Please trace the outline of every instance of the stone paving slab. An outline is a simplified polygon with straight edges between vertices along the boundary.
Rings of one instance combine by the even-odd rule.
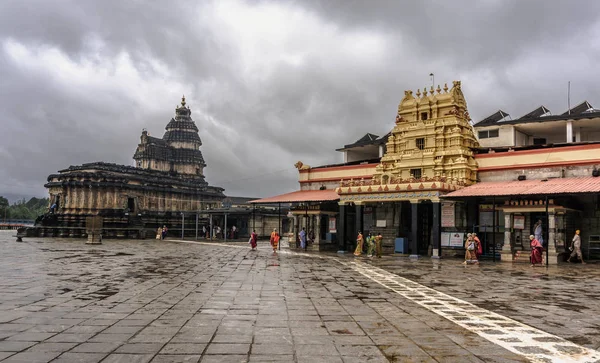
[[[577,343],[594,349],[599,342],[596,314],[589,314],[598,304],[593,287],[600,286],[600,277],[592,266],[560,266],[552,270],[500,265],[460,266],[458,261],[412,261],[390,257],[373,260],[326,254],[272,253],[266,244],[261,243],[258,251],[250,251],[245,244],[205,244],[144,241],[107,241],[97,246],[85,245],[83,240],[63,239],[29,239],[19,244],[6,234],[0,234],[0,275],[0,361],[105,362],[432,362],[527,361],[524,357],[491,342],[424,307],[422,301],[400,295],[372,279],[378,268]],[[541,302],[541,316],[531,316],[531,304]],[[356,260],[364,266],[367,277],[348,264]],[[577,278],[586,271],[587,279]],[[319,256],[334,258],[337,262]]]

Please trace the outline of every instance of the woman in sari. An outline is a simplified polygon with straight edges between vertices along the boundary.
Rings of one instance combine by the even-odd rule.
[[[530,235],[530,239],[531,253],[530,257],[531,267],[533,267],[537,264],[542,264],[542,255],[543,247],[541,243],[536,239],[534,235]]]
[[[273,249],[273,252],[276,253],[280,237],[278,233],[276,228],[274,228],[272,234],[271,232],[270,241],[271,245]]]
[[[375,249],[375,238],[372,234],[372,232],[370,232],[366,239],[367,245],[367,255],[368,257],[372,257]]]
[[[472,233],[472,237],[475,242],[477,247],[475,255],[477,255],[476,256],[477,261],[482,254],[483,253],[482,246],[480,239],[478,238],[476,233]]]
[[[251,249],[254,250],[256,250],[257,244],[257,235],[254,229],[252,233],[251,232],[250,241]]]
[[[364,241],[362,233],[359,230],[357,238],[357,246],[354,253],[355,256],[360,256],[362,252],[363,246]]]
[[[465,260],[463,264],[473,263],[474,264],[479,264],[477,256],[478,244],[471,233],[467,233],[467,238],[465,242]]]

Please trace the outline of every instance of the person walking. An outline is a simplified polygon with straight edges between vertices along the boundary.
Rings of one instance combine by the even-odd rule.
[[[156,233],[156,239],[161,240],[162,240],[162,234],[163,228],[159,226]]]
[[[358,234],[356,241],[357,241],[357,245],[354,254],[356,256],[360,256],[362,252],[363,246],[364,241],[363,236],[361,231],[359,231]]]
[[[370,231],[366,239],[367,247],[367,257],[373,257],[373,255],[375,248],[375,238],[372,234]]]
[[[381,232],[379,232],[377,236],[375,238],[375,242],[376,254],[377,258],[381,258],[382,256],[382,240],[383,238]]]
[[[462,263],[465,265],[469,263],[479,264],[477,257],[476,253],[477,249],[477,243],[472,234],[468,232],[467,237],[467,238],[465,242],[465,261]]]
[[[256,250],[257,246],[257,235],[254,229],[250,236],[250,241],[251,250]]]
[[[567,261],[568,262],[570,263],[572,258],[576,256],[580,259],[582,264],[586,264],[585,263],[583,259],[581,249],[581,245],[580,230],[576,230],[570,248],[571,253]]]
[[[533,267],[537,264],[542,264],[542,257],[543,247],[541,243],[536,239],[534,235],[530,235],[530,240],[531,252],[530,257],[531,267]]]
[[[482,248],[482,244],[476,233],[472,233],[472,237],[476,244],[477,248],[475,254],[476,259],[478,262],[479,257],[481,256],[483,252]]]
[[[273,252],[276,253],[280,237],[277,231],[277,228],[274,228],[272,234],[271,232],[270,241],[271,245],[273,249]]]
[[[202,237],[207,238],[207,231],[206,226],[203,226],[202,229]]]
[[[162,239],[164,240],[166,237],[168,231],[168,227],[167,229],[166,225],[163,225],[162,232]]]
[[[306,250],[307,244],[307,237],[305,229],[305,227],[303,227],[299,234],[300,244],[300,248]]]

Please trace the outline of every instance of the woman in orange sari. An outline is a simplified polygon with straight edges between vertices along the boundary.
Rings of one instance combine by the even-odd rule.
[[[541,243],[536,239],[534,235],[530,235],[530,239],[531,253],[530,257],[531,267],[533,267],[537,264],[542,264],[542,257],[543,247]]]
[[[363,248],[364,239],[363,238],[362,232],[359,231],[358,233],[357,240],[357,246],[354,253],[355,256],[360,256],[362,252]]]
[[[273,252],[276,253],[276,252],[280,238],[276,228],[274,228],[272,234],[271,232],[270,241],[271,245],[273,249]]]

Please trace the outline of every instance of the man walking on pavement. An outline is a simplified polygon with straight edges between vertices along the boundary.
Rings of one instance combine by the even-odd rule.
[[[569,249],[572,251],[567,261],[567,262],[571,262],[571,258],[575,257],[576,256],[581,260],[582,264],[586,264],[585,263],[583,259],[581,249],[581,245],[580,230],[576,230],[575,234],[572,241],[571,245]]]

